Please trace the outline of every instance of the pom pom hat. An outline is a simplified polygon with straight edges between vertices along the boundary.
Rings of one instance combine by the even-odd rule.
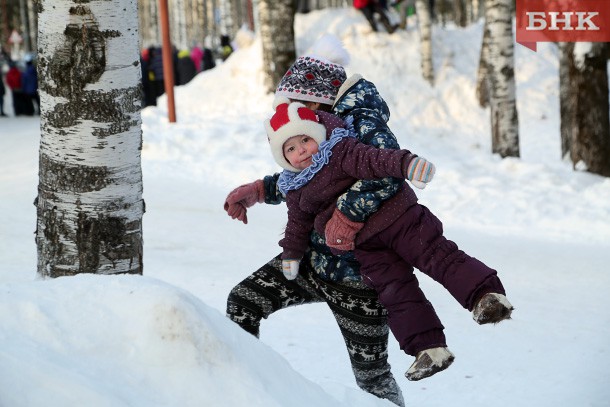
[[[286,159],[283,152],[283,146],[286,141],[292,137],[300,135],[306,135],[312,138],[319,144],[326,140],[326,130],[325,126],[318,122],[318,118],[314,111],[297,102],[289,103],[289,100],[282,98],[276,98],[276,111],[270,119],[265,121],[265,126],[268,139],[275,161],[283,168],[293,172],[300,172],[300,170],[292,166]]]
[[[286,73],[280,82],[276,90],[276,96],[283,96],[293,100],[315,102],[330,105],[334,103],[339,89],[347,77],[343,65],[349,64],[349,55],[338,38],[330,34],[326,34],[317,40],[305,56],[299,57]]]

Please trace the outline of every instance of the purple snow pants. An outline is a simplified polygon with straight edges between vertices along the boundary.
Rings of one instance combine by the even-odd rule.
[[[426,274],[444,286],[465,309],[472,310],[478,300],[485,294],[491,292],[506,294],[496,271],[458,249],[457,245],[443,236],[442,222],[423,205],[415,204],[406,210],[401,217],[383,231],[357,246],[354,253],[361,266],[360,271],[363,278],[363,282],[376,290],[381,304],[385,306],[388,312],[388,324],[400,346],[407,354],[414,355],[423,350],[446,345],[443,327],[432,305],[426,298],[421,289],[414,273],[414,267]]]

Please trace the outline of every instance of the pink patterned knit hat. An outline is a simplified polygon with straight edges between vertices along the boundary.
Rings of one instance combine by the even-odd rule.
[[[316,102],[329,105],[333,105],[339,89],[347,77],[344,67],[349,61],[349,55],[338,38],[332,35],[328,34],[318,39],[306,55],[299,57],[286,73],[280,82],[276,90],[276,96],[283,96],[293,100],[301,101]]]

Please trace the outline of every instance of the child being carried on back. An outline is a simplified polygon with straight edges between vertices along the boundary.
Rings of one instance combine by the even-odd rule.
[[[279,98],[276,102],[276,112],[265,124],[273,156],[277,163],[285,169],[280,176],[278,186],[285,195],[288,211],[288,222],[284,237],[281,241],[284,274],[290,279],[296,278],[300,260],[308,247],[309,235],[312,229],[323,235],[328,235],[327,227],[335,228],[333,236],[357,234],[354,247],[354,255],[361,265],[360,272],[365,283],[377,291],[380,301],[388,310],[388,323],[402,348],[407,342],[412,349],[418,349],[417,360],[406,375],[409,380],[417,380],[447,368],[455,358],[443,343],[435,344],[428,341],[424,347],[409,340],[418,335],[425,341],[424,333],[441,323],[427,312],[430,308],[414,274],[414,266],[443,285],[463,306],[473,311],[473,317],[479,324],[496,323],[509,318],[513,308],[506,298],[504,289],[496,271],[458,249],[457,245],[443,236],[442,223],[424,206],[418,203],[415,193],[404,180],[397,194],[388,200],[364,223],[351,221],[336,208],[337,198],[358,180],[392,177],[410,180],[416,187],[423,188],[434,176],[435,168],[433,164],[407,150],[378,149],[361,143],[357,140],[350,124],[336,116],[322,111],[312,111],[300,103]],[[332,216],[336,220],[327,225]]]

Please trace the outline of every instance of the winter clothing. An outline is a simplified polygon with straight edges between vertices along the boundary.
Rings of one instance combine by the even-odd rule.
[[[5,86],[4,84],[4,80],[2,76],[2,72],[0,70],[0,116],[6,116],[5,112],[4,111],[4,96],[6,92]]]
[[[335,36],[322,36],[314,45],[307,55],[299,57],[284,75],[276,89],[276,96],[282,96],[300,101],[316,102],[331,105],[335,100],[338,90],[347,77],[343,66],[349,62],[349,56]]]
[[[142,52],[142,55],[140,59],[142,80],[142,97],[143,107],[149,106],[156,105],[156,93],[154,81],[149,78],[149,67],[148,50],[144,50],[147,52]]]
[[[398,149],[399,145],[394,135],[387,125],[390,115],[387,105],[378,92],[374,84],[364,79],[359,75],[353,75],[345,81],[339,90],[333,109],[334,113],[340,117],[353,117],[353,125],[359,140],[363,143],[382,149]],[[403,183],[403,179],[384,178],[373,180],[360,180],[338,199],[337,208],[352,221],[363,222],[373,214],[377,212],[382,203],[391,198],[397,193]]]
[[[149,47],[149,57],[148,70],[149,80],[151,81],[154,92],[155,99],[165,93],[164,82],[164,76],[162,54],[162,49],[159,47]]]
[[[21,78],[22,74],[21,72],[17,67],[17,66],[13,64],[9,69],[9,70],[6,75],[6,82],[8,86],[11,90],[21,90]]]
[[[21,80],[22,78],[22,74],[15,64],[12,64],[8,71],[6,75],[6,83],[10,90],[12,95],[13,109],[15,116],[19,116],[28,113],[27,105],[27,101],[30,99],[23,93]]]
[[[299,172],[299,170],[293,167],[287,160],[284,155],[283,148],[284,143],[290,138],[294,136],[307,134],[319,144],[326,139],[326,128],[317,121],[315,113],[300,103],[296,103],[288,104],[286,98],[283,103],[279,104],[274,114],[270,119],[265,121],[265,126],[269,143],[275,160],[280,166],[290,171]]]
[[[313,230],[310,235],[309,248],[300,264],[300,269],[296,279],[289,282],[282,274],[282,263],[279,255],[235,286],[229,295],[227,303],[227,315],[245,330],[258,336],[260,321],[276,311],[290,306],[324,301],[334,314],[345,342],[356,381],[360,388],[380,398],[387,399],[400,406],[404,406],[403,396],[392,374],[387,358],[387,346],[388,328],[386,311],[378,301],[376,292],[362,283],[358,264],[352,251],[335,256],[326,244],[324,236]],[[329,104],[335,101],[335,112],[341,117],[352,115],[360,139],[365,143],[381,148],[399,148],[396,140],[386,124],[390,112],[372,83],[358,77],[355,81],[346,81],[347,87],[341,86],[342,92],[332,87],[328,98],[323,98]],[[338,202],[338,207],[351,221],[363,221],[398,190],[401,181],[388,178],[382,180],[358,181]],[[279,173],[264,177],[265,204],[281,204],[286,198],[278,186]],[[323,52],[317,53],[334,64],[342,64],[337,59]],[[302,95],[294,97],[302,101]]]
[[[358,222],[354,222],[347,218],[342,212],[335,208],[332,216],[326,224],[324,233],[327,241],[333,243],[332,248],[344,251],[350,251],[355,249],[355,240],[356,236],[364,226],[364,223]]]
[[[283,258],[282,263],[282,271],[287,280],[293,280],[297,277],[299,270],[299,266],[300,260],[284,260]]]
[[[478,302],[473,310],[473,319],[480,325],[491,323],[497,323],[510,318],[510,316],[514,308],[513,307],[504,295],[496,293],[487,293]]]
[[[202,60],[204,52],[203,51],[200,47],[196,46],[192,48],[190,53],[190,57],[193,62],[195,66],[196,70],[197,73],[201,71]]]
[[[389,118],[389,109],[373,84],[357,74],[346,80],[339,90],[332,110],[340,117],[351,117],[358,137],[361,142],[383,149],[395,149],[399,148],[396,138],[387,125]],[[337,200],[337,208],[350,220],[356,222],[364,222],[368,217],[377,212],[383,202],[393,197],[401,187],[402,180],[391,178],[372,180],[360,180]],[[314,270],[320,277],[329,281],[360,280],[359,266],[352,252],[335,255],[327,245],[324,235],[313,230],[310,237],[310,248],[316,254],[311,257]],[[264,177],[265,189],[265,203],[270,204],[278,204],[285,201],[285,196],[281,191],[278,183],[280,174]],[[326,115],[325,123],[328,132],[330,120]]]
[[[360,263],[364,282],[378,291],[380,302],[389,310],[388,322],[402,349],[408,354],[415,355],[422,350],[446,346],[441,324],[429,302],[423,296],[413,273],[413,265],[440,283],[466,308],[471,310],[484,293],[481,286],[491,292],[504,293],[503,288],[494,270],[459,250],[455,244],[442,236],[442,223],[424,207],[418,204],[416,196],[404,181],[401,190],[366,221],[356,240],[355,256]],[[330,140],[332,154],[306,183],[287,188],[288,224],[280,244],[284,249],[282,259],[300,259],[307,249],[309,232],[313,228],[320,233],[324,233],[325,227],[335,209],[335,202],[345,189],[358,180],[385,177],[403,178],[414,173],[410,164],[417,157],[407,150],[384,150],[365,145],[335,129]],[[393,261],[388,261],[388,254],[395,254]],[[318,161],[314,155],[312,168]],[[319,148],[322,152],[326,144],[322,143]]]
[[[263,203],[265,198],[264,182],[260,180],[255,181],[255,182],[243,185],[233,190],[227,197],[224,204],[224,208],[233,219],[238,219],[247,225],[247,218],[246,209],[257,203]]]
[[[176,86],[184,85],[191,81],[197,74],[197,70],[195,64],[191,58],[190,54],[188,50],[183,50],[177,53],[176,70]]]
[[[435,166],[431,163],[421,157],[417,157],[411,161],[407,169],[407,173],[406,178],[411,181],[415,181],[426,184],[431,181],[435,173]]]
[[[212,50],[208,48],[204,48],[203,50],[202,63],[202,71],[208,70],[214,68],[216,65],[214,56]]]
[[[375,19],[375,14],[378,14],[382,23],[386,29],[388,33],[392,34],[396,30],[397,26],[392,25],[386,13],[385,7],[376,0],[354,0],[353,4],[355,8],[362,12],[369,23],[373,31],[377,32],[378,30]]]
[[[23,94],[23,113],[27,115],[34,115],[34,103],[39,111],[40,105],[38,93],[38,80],[36,68],[31,60],[27,62],[26,67],[21,77],[22,90]]]
[[[221,35],[220,40],[220,44],[219,53],[221,57],[222,61],[226,61],[227,58],[232,54],[234,50],[230,40],[229,36],[225,35]]]
[[[441,371],[444,370],[452,364],[454,360],[454,355],[445,347],[437,347],[439,348],[427,349],[418,353],[416,359],[405,374],[408,380],[415,381],[423,379]]]
[[[334,315],[344,340],[357,385],[364,390],[382,399],[387,399],[399,406],[405,406],[402,393],[391,371],[391,367],[388,361],[388,327],[386,323],[386,311],[377,300],[377,294],[360,281],[345,281],[335,283],[323,280],[312,268],[314,252],[310,251],[301,263],[300,273],[295,280],[289,281],[282,275],[281,259],[277,256],[238,284],[230,292],[227,302],[227,316],[246,331],[258,337],[261,319],[266,319],[275,312],[292,306],[324,302],[328,305]]]
[[[310,235],[309,248],[300,264],[300,269],[296,279],[289,282],[282,274],[282,262],[279,256],[274,259],[233,288],[227,302],[227,315],[247,331],[258,336],[260,320],[281,309],[294,305],[324,301],[334,314],[346,344],[357,385],[364,390],[381,398],[387,399],[400,406],[404,406],[403,396],[391,372],[387,359],[387,342],[388,328],[385,310],[377,300],[377,293],[362,283],[358,264],[352,251],[335,256],[326,244],[324,236],[313,230]],[[344,117],[355,111],[354,122],[363,141],[379,148],[398,148],[398,143],[385,124],[390,113],[373,84],[358,77],[356,81],[350,82],[337,100],[339,112]],[[352,220],[366,219],[385,200],[391,197],[398,189],[399,181],[388,178],[384,180],[360,181],[341,199],[343,211]],[[279,204],[285,201],[285,196],[278,187],[279,174],[264,177],[265,204]],[[326,120],[327,131],[331,128],[330,120]]]
[[[358,142],[354,135],[337,136],[336,129],[327,145],[332,144],[332,153],[327,160],[323,160],[312,177],[303,184],[299,179],[291,180],[286,189],[289,190],[286,198],[289,220],[285,235],[280,244],[284,249],[283,259],[301,259],[308,245],[308,236],[311,229],[315,228],[318,233],[324,233],[326,225],[334,211],[337,198],[348,188],[360,179],[373,179],[385,176],[393,176],[397,178],[405,178],[409,163],[416,156],[407,150],[381,150]],[[392,200],[399,196],[401,205],[392,205],[393,214],[386,214],[383,205],[366,223],[358,236],[373,236],[389,226],[408,206],[416,203],[417,199],[412,190],[406,185]],[[324,144],[320,144],[320,150],[324,150]],[[317,160],[314,155],[314,167]],[[290,105],[301,105],[295,102]],[[378,216],[381,210],[382,217]]]
[[[21,79],[22,83],[22,91],[26,94],[31,95],[35,94],[38,90],[38,82],[36,69],[32,63],[33,62],[28,62],[25,70],[22,75]]]

